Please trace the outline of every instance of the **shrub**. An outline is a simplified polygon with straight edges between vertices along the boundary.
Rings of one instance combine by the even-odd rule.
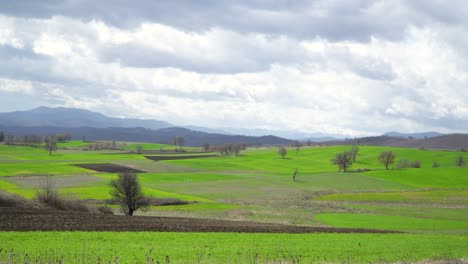
[[[113,215],[114,213],[114,211],[106,204],[107,205],[99,206],[97,209],[98,212],[105,215]]]
[[[435,161],[433,161],[432,166],[432,168],[435,168],[441,166]]]
[[[64,198],[59,195],[57,190],[55,186],[55,182],[52,177],[48,176],[44,184],[43,188],[38,191],[36,195],[37,201],[50,207],[60,210],[68,210],[84,212],[90,212],[89,207],[82,201],[75,197],[70,197]]]
[[[421,168],[421,162],[418,160],[416,160],[411,163],[411,168]]]
[[[396,167],[397,169],[401,169],[408,168],[410,167],[411,163],[409,160],[405,159],[401,159],[397,162]]]
[[[0,190],[0,207],[6,207],[25,208],[29,208],[37,206],[33,203],[33,202],[22,197],[18,195],[5,192],[5,191]]]
[[[456,158],[455,165],[458,167],[462,167],[464,166],[466,162],[463,156],[460,156]]]

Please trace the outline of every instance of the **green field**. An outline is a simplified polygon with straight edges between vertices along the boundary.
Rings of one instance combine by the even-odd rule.
[[[0,189],[32,199],[48,174],[54,176],[60,192],[84,199],[110,199],[108,182],[118,174],[98,172],[81,168],[73,165],[87,163],[112,163],[147,171],[139,176],[145,194],[150,197],[173,198],[195,202],[187,205],[153,207],[140,215],[176,216],[254,221],[298,225],[384,229],[413,233],[401,235],[349,235],[339,234],[289,235],[166,234],[139,233],[143,238],[137,246],[146,251],[159,248],[162,240],[175,248],[157,249],[160,256],[165,252],[175,259],[183,259],[185,255],[195,258],[197,251],[186,250],[182,237],[192,237],[200,242],[201,251],[214,250],[211,255],[214,260],[242,252],[241,257],[248,257],[245,250],[259,250],[264,258],[274,258],[274,252],[280,252],[268,241],[276,241],[289,254],[295,255],[299,254],[308,260],[325,258],[331,262],[343,262],[348,258],[359,262],[380,261],[414,260],[468,257],[468,167],[461,168],[455,167],[455,158],[461,155],[468,160],[468,153],[449,151],[437,151],[382,147],[361,146],[356,161],[350,170],[369,169],[364,172],[341,172],[329,161],[339,152],[349,150],[349,146],[317,147],[303,147],[297,152],[291,147],[285,159],[281,159],[276,148],[249,148],[239,156],[176,160],[154,162],[141,155],[129,153],[139,143],[127,143],[124,151],[85,151],[77,149],[83,142],[73,141],[65,144],[51,156],[42,148],[0,145]],[[21,243],[25,243],[24,251],[41,252],[45,248],[35,248],[32,242],[35,237],[47,241],[48,248],[54,248],[55,244],[49,239],[52,233],[0,233],[0,247],[18,250]],[[92,241],[103,239],[107,241],[99,250],[106,251],[108,244],[122,236],[135,236],[139,234],[119,233],[54,233],[62,239],[74,239],[75,247],[83,247],[82,242],[90,249],[98,250]],[[391,149],[400,158],[421,161],[422,168],[394,169],[386,170],[377,160],[378,153]],[[174,149],[173,146],[157,144],[142,144],[144,150]],[[371,242],[356,249],[355,241],[374,241],[380,241],[381,248]],[[130,250],[123,246],[119,254],[124,258],[131,258]],[[216,246],[224,239],[230,239],[228,248],[224,245]],[[295,169],[299,171],[296,182],[291,179]],[[325,248],[327,244],[336,244],[334,250]],[[247,242],[254,235],[258,244]],[[431,168],[434,161],[441,165],[436,168]],[[68,253],[72,248],[58,248]],[[144,257],[145,252],[139,252],[137,257]]]
[[[173,263],[376,263],[413,262],[423,260],[442,260],[461,259],[465,257],[468,240],[466,236],[456,235],[378,234],[265,234],[197,233],[108,232],[5,232],[0,234],[1,247],[0,260],[9,258],[19,262],[32,259],[51,260],[59,259],[67,263],[105,263],[117,261],[119,263],[166,263],[167,258]]]

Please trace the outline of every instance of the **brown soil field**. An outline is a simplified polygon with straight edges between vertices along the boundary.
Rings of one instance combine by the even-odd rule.
[[[213,154],[207,154],[205,155],[186,155],[168,156],[145,156],[145,158],[155,161],[168,160],[174,160],[187,159],[206,158],[216,157],[219,155]]]
[[[170,232],[234,232],[257,233],[365,233],[397,233],[392,231],[365,229],[332,228],[324,227],[308,227],[294,226],[249,222],[188,218],[169,217],[125,216],[99,214],[51,210],[23,209],[5,207],[0,209],[0,231],[147,231]]]
[[[95,164],[74,164],[74,166],[76,166],[96,171],[100,172],[117,173],[127,172],[136,173],[144,173],[145,171],[140,170],[120,165],[113,164],[109,163],[97,163]]]

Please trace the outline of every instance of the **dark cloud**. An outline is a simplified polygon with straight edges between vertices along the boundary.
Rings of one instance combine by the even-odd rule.
[[[465,19],[467,12],[461,10],[468,10],[468,1],[454,1],[454,5],[439,1],[353,1],[349,0],[339,1],[321,1],[317,0],[301,1],[264,1],[260,0],[222,1],[211,0],[201,1],[182,0],[166,1],[143,0],[137,1],[115,0],[69,0],[65,1],[51,0],[36,1],[24,0],[2,0],[0,4],[0,13],[16,16],[35,17],[49,17],[55,15],[69,16],[86,20],[95,19],[121,27],[135,27],[144,21],[166,24],[189,31],[202,32],[214,27],[218,27],[243,33],[252,32],[268,34],[287,35],[299,38],[312,38],[319,37],[332,40],[349,40],[368,41],[373,35],[389,39],[398,39],[402,37],[406,28],[410,25],[421,26],[427,26],[434,20],[446,23],[457,23]]]

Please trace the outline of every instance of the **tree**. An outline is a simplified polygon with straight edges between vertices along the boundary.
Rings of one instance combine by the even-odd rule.
[[[391,151],[383,151],[385,152],[381,152],[378,157],[379,162],[383,164],[388,171],[388,166],[394,163],[395,159],[395,154]]]
[[[464,166],[466,162],[463,156],[460,156],[456,158],[455,165],[458,167],[462,167]]]
[[[298,170],[296,167],[293,174],[293,181],[296,181],[296,175],[298,174]]]
[[[136,147],[136,151],[138,154],[142,154],[143,150],[143,148],[141,144],[137,144]]]
[[[206,143],[204,143],[202,147],[204,152],[209,152],[210,148],[210,144]]]
[[[128,172],[123,172],[125,173],[120,173],[118,179],[112,180],[110,184],[113,189],[112,189],[110,193],[114,199],[121,207],[125,214],[131,217],[135,211],[142,208],[149,206],[149,200],[143,194],[136,174]]]
[[[45,148],[49,153],[50,157],[52,154],[52,152],[57,150],[57,140],[55,136],[47,136],[45,140]]]
[[[284,146],[280,146],[278,150],[278,154],[280,155],[283,160],[287,154],[287,150]]]
[[[294,140],[293,145],[296,149],[296,154],[298,154],[300,149],[301,146],[302,148],[302,143],[299,141],[295,141]]]
[[[359,150],[359,147],[355,145],[353,146],[352,147],[350,151],[349,151],[352,158],[352,161],[355,162],[356,162],[356,158],[358,154]]]
[[[4,132],[2,131],[0,131],[0,142],[3,142],[5,138]]]
[[[181,150],[184,145],[185,145],[185,141],[184,137],[176,136],[173,139],[173,144],[174,146],[178,146]]]
[[[351,153],[349,152],[344,152],[342,153],[338,153],[334,159],[332,159],[332,163],[338,166],[340,173],[343,169],[344,172],[347,172],[347,169],[351,166],[353,162]]]

